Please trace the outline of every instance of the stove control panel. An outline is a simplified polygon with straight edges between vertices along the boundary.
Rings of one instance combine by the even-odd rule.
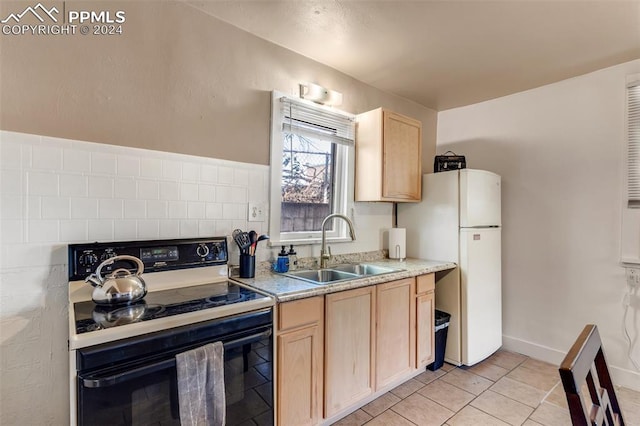
[[[83,280],[95,271],[102,262],[119,255],[129,255],[141,259],[145,267],[145,272],[157,272],[161,271],[227,264],[228,258],[227,242],[225,237],[206,238],[120,242],[79,244],[68,245],[69,263],[69,275],[70,281]],[[117,261],[102,268],[103,275],[122,267],[134,271],[138,268],[134,263],[128,260]]]

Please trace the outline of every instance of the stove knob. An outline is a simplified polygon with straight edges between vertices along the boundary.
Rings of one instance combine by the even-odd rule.
[[[96,264],[98,260],[97,256],[95,254],[91,253],[87,253],[82,255],[78,258],[80,265],[85,266],[92,266]]]
[[[205,245],[207,244],[201,244],[197,247],[196,252],[199,257],[204,258],[209,254],[209,248]]]
[[[112,252],[106,252],[102,254],[100,258],[100,261],[103,262],[106,260],[116,256],[116,253]]]
[[[220,252],[220,247],[218,244],[214,244],[212,247],[213,258],[217,260],[219,256]]]

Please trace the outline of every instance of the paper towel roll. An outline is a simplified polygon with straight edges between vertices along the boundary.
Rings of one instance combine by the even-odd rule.
[[[406,228],[393,228],[389,230],[389,258],[394,259],[406,259]]]

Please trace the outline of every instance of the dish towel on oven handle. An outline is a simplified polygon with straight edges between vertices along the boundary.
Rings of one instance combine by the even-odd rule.
[[[180,420],[182,426],[224,426],[226,413],[224,375],[224,348],[222,342],[215,342],[176,355],[177,382]]]

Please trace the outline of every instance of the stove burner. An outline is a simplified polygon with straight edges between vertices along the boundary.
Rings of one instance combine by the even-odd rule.
[[[206,302],[214,306],[225,305],[225,304],[241,302],[247,299],[247,296],[240,293],[230,293],[223,296],[214,296],[206,298]]]
[[[246,301],[250,301],[263,296],[251,290],[229,282],[222,282],[177,289],[149,292],[144,299],[135,303],[123,306],[100,306],[88,301],[75,303],[74,307],[76,322],[76,333],[81,334],[116,327],[193,312]]]
[[[162,313],[166,308],[161,305],[148,305],[143,301],[137,303],[116,307],[96,306],[92,313],[92,317],[95,324],[90,327],[92,331],[99,329],[104,329],[129,324],[138,322],[148,318],[152,318]]]

